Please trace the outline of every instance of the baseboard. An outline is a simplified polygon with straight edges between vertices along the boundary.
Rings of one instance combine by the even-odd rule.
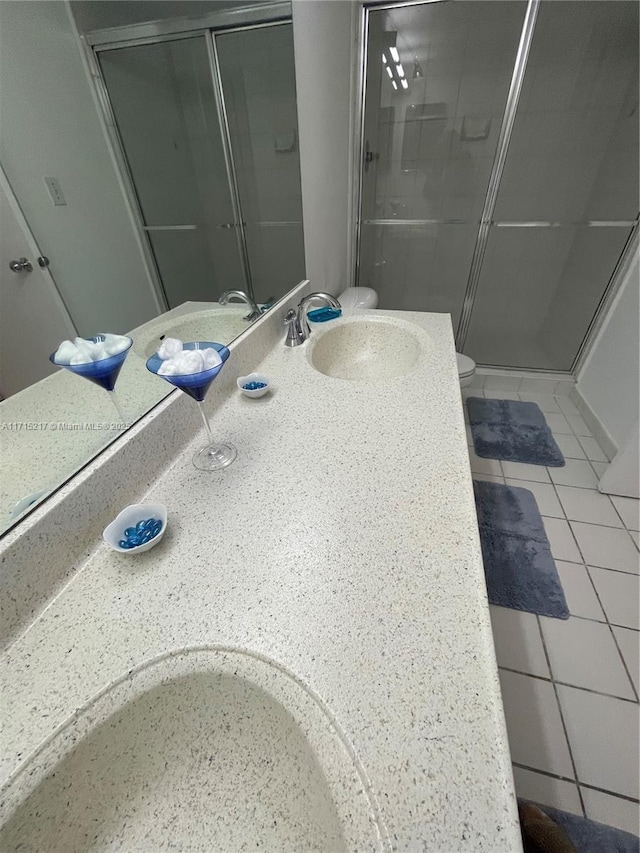
[[[596,414],[594,413],[589,404],[582,395],[577,385],[574,385],[570,397],[580,412],[585,422],[597,441],[606,456],[611,461],[618,451],[618,447],[613,439]]]
[[[570,396],[575,385],[575,381],[570,374],[529,371],[503,370],[492,368],[478,367],[469,388],[496,391],[531,393],[558,396]]]

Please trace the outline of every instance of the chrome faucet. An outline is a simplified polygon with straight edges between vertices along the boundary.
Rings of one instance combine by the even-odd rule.
[[[230,302],[232,298],[245,302],[251,309],[250,313],[242,319],[251,322],[256,320],[263,316],[261,312],[253,298],[243,291],[239,290],[231,290],[225,292],[219,297],[218,301],[220,305],[226,305]]]
[[[306,341],[310,335],[311,331],[307,318],[306,308],[309,302],[319,299],[323,300],[333,308],[340,310],[341,306],[338,300],[330,294],[322,292],[315,292],[304,297],[300,302],[296,311],[292,309],[287,313],[284,322],[289,327],[285,341],[285,346],[292,347],[298,346]]]
[[[303,343],[305,339],[302,334],[298,321],[297,313],[295,309],[290,309],[287,313],[284,319],[284,324],[288,326],[285,342],[285,346],[290,347],[295,347]]]

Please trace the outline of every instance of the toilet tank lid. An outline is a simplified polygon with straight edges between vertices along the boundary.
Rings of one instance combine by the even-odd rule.
[[[342,307],[346,309],[359,308],[373,308],[377,306],[377,294],[374,289],[367,287],[348,287],[338,297]]]
[[[459,375],[467,375],[474,372],[476,368],[476,364],[474,360],[464,354],[456,353],[458,371]]]

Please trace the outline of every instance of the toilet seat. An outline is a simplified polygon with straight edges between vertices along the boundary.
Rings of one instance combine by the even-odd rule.
[[[456,353],[458,372],[460,378],[465,378],[474,374],[476,369],[476,364],[474,360],[467,356],[461,353]]]

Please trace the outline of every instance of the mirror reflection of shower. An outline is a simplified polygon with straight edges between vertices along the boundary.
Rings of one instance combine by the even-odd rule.
[[[276,22],[269,26],[249,27],[228,33],[212,31],[182,38],[170,33],[123,47],[121,33],[117,44],[102,41],[94,49],[139,211],[142,229],[149,243],[167,308],[172,308],[186,300],[210,300],[229,289],[243,290],[258,303],[270,303],[304,275],[304,261],[292,24]]]

